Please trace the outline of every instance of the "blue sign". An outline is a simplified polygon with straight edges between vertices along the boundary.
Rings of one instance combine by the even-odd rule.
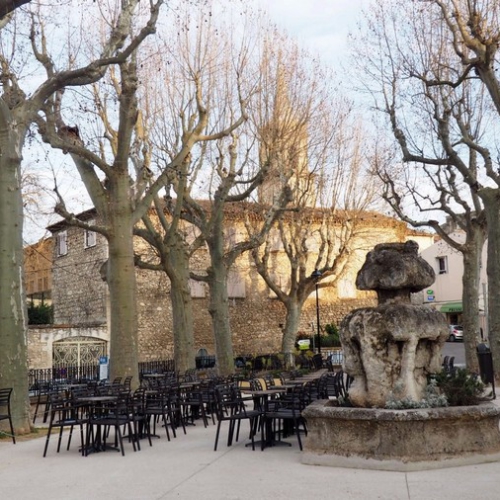
[[[108,363],[108,359],[107,356],[101,356],[99,359],[99,364],[106,364]]]
[[[435,296],[433,295],[428,295],[427,298],[428,301],[433,301],[435,300]]]

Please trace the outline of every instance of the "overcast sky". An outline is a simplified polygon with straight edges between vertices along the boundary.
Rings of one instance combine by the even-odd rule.
[[[269,12],[272,21],[283,28],[303,46],[320,55],[323,61],[335,69],[339,69],[339,65],[346,55],[348,33],[355,28],[363,7],[366,7],[370,0],[252,0]],[[69,196],[65,191],[74,192],[73,184],[79,182],[72,162],[60,161],[69,159],[60,155],[59,161],[55,163],[58,179],[69,179],[66,188],[62,181],[59,187],[65,197]],[[31,243],[39,239],[45,233],[45,226],[50,222],[44,217],[36,217],[35,220],[26,219],[25,234],[27,241]],[[53,214],[47,218],[52,222],[60,217]],[[30,162],[30,153],[26,147],[25,158]],[[82,194],[82,199],[87,199],[86,195]],[[79,210],[87,208],[82,205]],[[54,203],[49,202],[51,208]]]
[[[363,9],[368,5],[369,0],[255,0],[269,12],[273,21],[284,28],[299,41],[311,49],[319,53],[325,62],[334,66],[343,59],[347,46],[347,36],[350,30],[354,29]]]

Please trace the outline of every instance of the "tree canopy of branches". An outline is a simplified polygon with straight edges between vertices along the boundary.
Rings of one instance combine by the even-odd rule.
[[[402,216],[406,195],[422,213],[443,212],[465,231],[466,242],[458,244],[431,215],[426,221],[405,213],[405,220],[417,225],[430,225],[453,247],[461,251],[464,257],[463,300],[467,364],[472,369],[477,367],[475,348],[479,331],[479,275],[481,252],[487,230],[488,242],[488,300],[490,339],[496,367],[500,366],[500,350],[496,333],[499,322],[496,311],[499,297],[498,262],[493,249],[498,245],[498,200],[499,177],[492,153],[497,147],[494,131],[499,120],[495,119],[499,111],[498,82],[495,72],[495,58],[498,41],[498,15],[500,6],[497,1],[430,0],[409,2],[394,1],[377,2],[367,17],[368,35],[361,37],[357,46],[357,61],[363,60],[361,70],[365,75],[366,88],[375,99],[377,109],[385,114],[403,160],[407,165],[416,167],[415,182],[410,183],[398,180],[394,167],[388,171],[387,165],[378,164],[379,172],[386,182],[386,197]],[[413,177],[407,167],[405,174],[406,179]],[[366,43],[377,49],[366,51]]]
[[[154,29],[154,22],[161,2],[150,2],[150,19],[133,33],[139,1],[126,1],[102,9],[85,7],[86,22],[96,21],[95,25],[90,25],[84,30],[75,13],[77,2],[68,2],[60,5],[56,11],[29,6],[4,19],[2,23],[2,48],[0,56],[2,87],[3,92],[0,101],[0,187],[0,344],[0,380],[3,386],[13,387],[13,413],[15,426],[19,432],[29,430],[26,336],[26,310],[22,281],[22,245],[23,207],[20,186],[20,170],[24,143],[33,123],[37,123],[42,131],[56,128],[57,114],[63,90],[69,87],[91,85],[103,77],[111,64],[124,65],[140,44]],[[48,25],[53,26],[57,34],[57,19],[68,19],[67,29],[71,32],[64,45],[67,57],[56,62],[48,56],[52,43],[61,42],[59,37],[48,38],[45,33]],[[96,52],[86,52],[77,37],[78,29],[89,33],[97,26],[107,26],[101,33],[102,44]],[[56,145],[79,152],[80,144],[72,134],[61,134]],[[23,81],[27,72],[30,79]]]

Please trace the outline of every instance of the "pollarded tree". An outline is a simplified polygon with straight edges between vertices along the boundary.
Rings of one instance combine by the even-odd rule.
[[[487,130],[491,117],[491,106],[487,102],[485,90],[477,78],[465,77],[460,85],[448,85],[447,82],[463,80],[463,65],[456,59],[455,48],[441,13],[435,9],[422,8],[424,2],[401,3],[397,2],[379,2],[368,18],[368,35],[361,36],[357,45],[357,60],[366,78],[366,86],[375,99],[377,109],[385,114],[406,166],[404,176],[409,182],[399,182],[393,170],[379,163],[378,173],[386,183],[385,197],[403,218],[417,227],[430,226],[451,246],[462,253],[464,260],[463,291],[463,318],[467,365],[472,370],[477,370],[478,366],[475,350],[479,331],[479,278],[482,248],[486,237],[486,218],[484,195],[490,188],[482,188],[488,177],[496,182],[496,172],[491,178],[491,160],[488,148],[493,137]],[[431,217],[425,219],[424,214],[442,211],[465,232],[465,242],[459,242],[450,237],[444,227]],[[421,213],[420,220],[404,211],[405,195]],[[367,43],[379,49],[367,51]]]
[[[497,121],[500,114],[500,79],[497,73],[498,67],[498,54],[500,39],[500,3],[496,0],[474,1],[442,0],[432,0],[430,10],[438,15],[443,30],[445,30],[459,70],[453,79],[444,79],[430,80],[428,84],[454,88],[464,84],[465,80],[477,76],[487,92],[496,111]],[[490,153],[490,148],[465,141],[467,145],[477,152],[483,163],[483,177],[475,187],[483,203],[486,215],[488,230],[487,263],[488,289],[488,318],[489,340],[493,355],[495,372],[499,377],[500,369],[500,262],[497,255],[497,250],[500,244],[500,176],[498,170],[498,162],[494,162]]]
[[[282,350],[288,363],[293,363],[296,338],[304,305],[316,286],[333,290],[353,264],[363,239],[367,249],[373,240],[368,234],[362,220],[374,198],[374,189],[367,184],[366,165],[362,148],[362,131],[353,121],[348,103],[327,94],[333,90],[320,83],[332,81],[319,73],[309,72],[306,76],[293,68],[284,66],[283,71],[299,77],[301,82],[316,90],[309,95],[291,92],[292,86],[288,84],[286,93],[280,95],[274,105],[279,111],[261,128],[262,160],[271,162],[271,182],[262,186],[261,195],[265,201],[283,181],[293,192],[290,209],[282,215],[268,236],[265,245],[251,251],[258,272],[286,310],[282,341]],[[276,252],[286,255],[286,268],[277,269]]]
[[[97,231],[106,237],[109,247],[109,256],[106,277],[110,294],[110,331],[111,377],[122,376],[132,376],[134,385],[138,384],[137,328],[134,258],[132,242],[132,228],[137,217],[136,211],[144,210],[140,202],[144,193],[140,179],[131,185],[129,158],[135,129],[137,124],[137,48],[145,36],[153,32],[162,2],[152,3],[145,29],[135,31],[132,16],[121,34],[122,42],[128,39],[133,45],[127,57],[122,60],[110,61],[110,76],[118,105],[116,130],[110,125],[111,119],[97,107],[104,124],[105,136],[109,141],[109,150],[101,143],[94,151],[91,145],[85,148],[77,127],[66,126],[64,106],[71,108],[71,123],[79,123],[79,110],[88,113],[91,109],[86,101],[76,104],[72,94],[65,96],[60,92],[42,108],[43,114],[37,116],[36,121],[42,137],[54,147],[70,153],[89,195],[101,218],[101,224],[97,226],[88,226],[68,211],[61,197],[55,210],[66,219],[69,223]],[[32,41],[37,59],[44,65],[48,75],[54,74],[56,63],[52,59],[44,42],[45,28],[40,24],[40,40],[33,33]],[[141,16],[140,8],[136,3],[137,15]],[[109,14],[111,18],[118,12],[111,10]],[[102,182],[97,172],[102,172],[104,178]],[[112,161],[107,161],[106,153],[111,157]]]
[[[110,19],[100,52],[90,59],[75,50],[59,69],[54,66],[45,77],[38,72],[34,78],[34,67],[24,64],[36,50],[36,28],[30,21],[34,13],[49,16],[55,13],[43,7],[29,11],[29,6],[1,19],[3,45],[0,55],[2,90],[0,105],[0,147],[3,153],[0,158],[0,381],[2,386],[13,387],[13,412],[15,429],[19,432],[27,431],[29,427],[25,300],[22,282],[22,246],[23,206],[20,185],[20,170],[24,144],[33,122],[43,115],[43,111],[56,93],[65,88],[89,84],[102,78],[110,64],[116,64],[125,61],[152,29],[153,25],[148,25],[133,39],[128,37],[138,2],[134,1],[123,1],[114,17]],[[79,7],[77,2],[68,2],[60,5],[56,11],[59,18],[75,19],[68,14],[74,14]],[[31,80],[23,82],[24,73],[29,66]],[[89,6],[85,6],[86,13],[90,14]],[[46,61],[41,60],[42,68]]]
[[[209,290],[209,311],[211,315],[216,350],[218,371],[222,374],[232,373],[234,369],[232,342],[228,305],[228,275],[237,258],[244,252],[261,243],[272,222],[286,202],[286,192],[260,215],[260,226],[249,238],[229,244],[226,216],[231,204],[241,205],[265,178],[266,167],[258,165],[256,143],[243,111],[265,92],[259,86],[258,55],[250,53],[251,42],[258,38],[247,29],[242,30],[239,40],[221,35],[231,30],[219,26],[211,33],[212,43],[203,43],[204,30],[210,33],[212,22],[198,23],[203,29],[179,31],[185,38],[186,48],[178,59],[182,59],[186,85],[182,85],[182,79],[177,79],[175,90],[169,97],[169,107],[177,110],[182,122],[177,131],[163,130],[160,142],[166,155],[176,150],[177,144],[192,116],[201,111],[211,110],[206,140],[192,152],[190,161],[172,177],[169,187],[176,193],[174,198],[166,197],[166,207],[169,218],[176,228],[179,217],[197,230],[197,237],[190,248],[184,243],[184,251],[190,253],[206,242],[210,263],[207,269],[192,269],[190,278],[207,283]],[[184,304],[188,303],[188,287],[184,277]],[[220,124],[224,124],[224,134],[220,133]]]
[[[246,42],[231,41],[227,30],[212,18],[208,7],[193,16],[189,13],[178,16],[171,33],[163,33],[163,39],[158,44],[158,54],[162,55],[161,59],[151,58],[148,62],[148,77],[144,100],[144,109],[148,117],[148,139],[153,151],[151,169],[153,176],[177,155],[185,137],[189,135],[195,119],[203,125],[198,146],[194,147],[186,161],[169,172],[167,194],[162,201],[155,197],[153,219],[148,212],[142,219],[143,224],[136,227],[134,232],[148,243],[156,257],[152,259],[145,255],[138,255],[138,265],[143,268],[165,272],[170,280],[170,296],[172,305],[174,352],[177,367],[181,372],[194,366],[194,340],[189,261],[191,256],[204,242],[203,236],[190,242],[186,235],[186,228],[187,206],[197,202],[190,198],[191,189],[197,179],[198,169],[204,167],[205,153],[236,133],[246,120],[245,106],[252,89],[246,94],[242,89],[241,79],[247,74]],[[232,370],[232,354],[227,355],[231,363],[224,363],[224,355],[218,349],[218,369],[229,374]],[[170,198],[171,190],[175,191],[175,198]]]

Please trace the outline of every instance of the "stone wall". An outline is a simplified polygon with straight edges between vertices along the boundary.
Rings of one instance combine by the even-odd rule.
[[[245,298],[229,298],[230,323],[233,335],[233,347],[235,355],[277,352],[281,350],[282,329],[284,325],[286,312],[284,305],[277,298],[272,298],[266,285],[246,256],[240,259],[237,264],[240,275],[245,278]],[[169,291],[169,283],[164,273],[139,270],[137,274],[138,289],[139,339],[139,355],[141,360],[156,359],[163,357],[173,357],[173,345],[172,314]],[[339,324],[343,317],[355,308],[376,306],[375,294],[368,292],[358,292],[356,298],[339,300],[335,288],[322,290],[319,298],[320,322],[322,326],[329,323]],[[195,350],[206,349],[210,355],[215,353],[211,319],[208,309],[208,297],[193,299]],[[299,331],[309,334],[316,334],[317,323],[315,294],[313,293],[306,301],[303,309]]]
[[[57,247],[54,251],[53,285],[53,299],[56,324],[84,325],[107,324],[107,285],[101,278],[100,271],[107,258],[107,244],[103,236],[97,235],[96,246],[85,248],[85,232],[82,228],[66,227],[62,222],[51,227],[55,236],[62,230],[67,231],[68,254],[57,257]],[[280,350],[283,325],[285,321],[285,308],[272,294],[262,278],[258,274],[250,255],[246,253],[237,260],[232,270],[242,280],[244,296],[231,298],[229,305],[235,355],[265,353]],[[392,219],[382,217],[365,221],[366,229],[353,244],[353,258],[343,277],[343,285],[347,292],[340,293],[341,285],[333,280],[328,288],[321,288],[319,293],[320,325],[331,323],[339,325],[342,318],[354,308],[376,305],[374,293],[357,291],[353,284],[367,252],[377,243],[384,241],[400,241],[405,236],[404,225]],[[141,361],[173,357],[172,315],[168,280],[163,272],[137,270],[139,341],[139,357]],[[193,297],[195,349],[206,349],[210,355],[215,353],[211,319],[208,309],[208,287],[205,292]],[[316,302],[314,290],[304,304],[299,331],[309,334],[316,334]],[[290,273],[290,264],[279,244],[273,252],[274,272],[286,278]],[[210,263],[207,249],[201,248],[190,261],[191,269],[202,274]],[[239,235],[244,234],[244,224],[233,219],[228,221],[228,247],[238,241]],[[310,272],[314,269],[315,255],[313,244],[307,266]],[[136,251],[141,244],[136,239]],[[86,218],[97,216],[87,213]],[[203,291],[204,285],[197,286]]]
[[[107,288],[106,284],[101,278],[100,272],[102,265],[107,261],[107,245],[103,236],[97,234],[95,246],[86,247],[84,237],[86,232],[82,229],[75,227],[65,227],[67,251],[66,255],[58,255],[57,245],[54,245],[53,264],[53,286],[54,324],[97,324],[106,322],[106,302]]]

